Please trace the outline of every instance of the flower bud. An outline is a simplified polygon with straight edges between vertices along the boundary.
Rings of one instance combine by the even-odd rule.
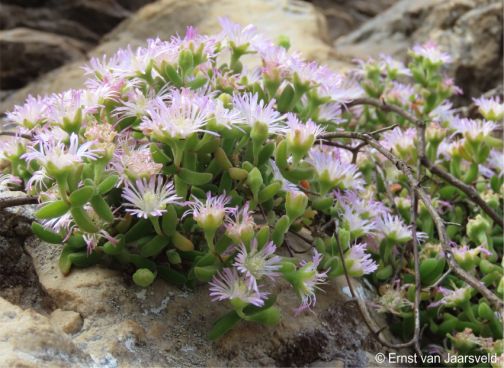
[[[166,255],[170,264],[176,265],[181,264],[182,260],[179,253],[174,249],[168,249],[170,250],[166,251]]]
[[[285,35],[279,35],[277,39],[277,44],[287,50],[289,49],[291,45],[289,37]]]
[[[148,269],[144,268],[140,268],[134,273],[132,278],[133,278],[134,283],[139,286],[145,288],[152,284],[155,279],[156,275],[151,271]]]
[[[486,234],[491,230],[491,226],[488,220],[483,217],[483,216],[479,214],[474,218],[469,220],[467,224],[466,230],[468,235],[470,239],[477,243],[481,243],[486,242]]]
[[[247,183],[251,190],[254,196],[254,199],[257,199],[258,195],[260,189],[263,184],[263,180],[262,175],[258,168],[254,167],[248,174],[247,181]]]
[[[261,143],[265,141],[267,138],[269,133],[268,129],[268,125],[259,121],[256,121],[253,125],[251,131],[251,135],[250,135],[253,141]]]
[[[426,129],[426,133],[425,131],[427,141],[432,144],[436,145],[440,144],[442,140],[446,137],[446,129],[442,128],[439,124],[435,123],[431,123]]]
[[[306,209],[308,202],[308,197],[304,193],[299,191],[294,192],[292,191],[288,191],[286,197],[286,212],[292,223],[296,218],[297,218],[303,215]]]
[[[218,99],[221,100],[224,106],[224,107],[228,108],[232,107],[232,96],[227,93],[223,93],[219,95]]]
[[[194,58],[193,53],[189,50],[182,50],[179,55],[179,64],[183,72],[186,73],[193,69],[194,67]]]

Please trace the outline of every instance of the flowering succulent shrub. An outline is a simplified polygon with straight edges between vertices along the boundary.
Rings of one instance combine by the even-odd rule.
[[[85,70],[89,77],[85,88],[45,97],[31,97],[7,115],[9,120],[18,124],[16,139],[2,143],[3,187],[22,188],[41,202],[32,231],[47,243],[63,244],[59,265],[62,273],[99,263],[131,270],[134,283],[147,288],[157,277],[178,285],[192,287],[201,282],[209,283],[212,300],[229,302],[231,311],[216,322],[209,336],[216,339],[240,320],[274,325],[281,317],[275,302],[275,283],[289,283],[299,299],[295,314],[314,308],[317,291],[336,276],[367,277],[380,290],[376,308],[390,315],[393,331],[404,338],[420,341],[439,344],[448,336],[446,347],[460,354],[491,352],[502,354],[502,324],[497,309],[504,292],[502,260],[502,217],[503,171],[502,140],[493,132],[502,128],[504,107],[497,97],[473,100],[480,112],[474,119],[459,117],[448,99],[461,91],[442,72],[451,57],[430,43],[412,48],[408,67],[388,57],[363,62],[355,69],[341,75],[289,52],[286,38],[274,44],[250,26],[243,28],[223,18],[221,34],[206,37],[189,28],[185,36],[150,40],[144,48],[119,50],[113,57],[92,60]],[[293,241],[303,239],[306,251]]]

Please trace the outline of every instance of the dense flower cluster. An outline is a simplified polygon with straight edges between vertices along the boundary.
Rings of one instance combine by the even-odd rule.
[[[381,153],[353,138],[330,139],[330,134],[345,131],[371,132],[388,126],[376,137],[385,150],[414,167],[425,158],[465,184],[474,187],[489,206],[502,214],[503,176],[502,140],[494,132],[501,129],[504,107],[499,97],[474,99],[479,115],[459,116],[447,99],[462,92],[442,70],[452,59],[432,42],[412,48],[408,66],[387,56],[360,62],[358,68],[342,75],[289,51],[286,39],[276,44],[249,26],[243,27],[222,18],[222,32],[213,36],[202,35],[190,27],[184,37],[174,36],[170,40],[150,39],[144,47],[120,50],[109,58],[93,59],[85,69],[89,77],[84,88],[44,97],[29,97],[24,105],[16,107],[6,118],[17,125],[18,138],[0,144],[1,168],[0,186],[6,190],[20,188],[40,199],[33,230],[44,241],[63,245],[59,266],[65,275],[74,267],[114,263],[136,271],[132,277],[137,286],[148,287],[157,277],[186,288],[208,281],[213,301],[228,301],[233,310],[216,323],[210,337],[219,337],[240,320],[274,325],[281,316],[275,302],[279,282],[289,283],[300,301],[291,307],[296,314],[316,307],[317,291],[336,276],[366,277],[383,291],[376,303],[378,310],[393,315],[394,329],[408,339],[412,333],[415,289],[413,247],[419,247],[422,290],[421,324],[428,325],[438,344],[449,333],[456,342],[466,335],[485,337],[485,349],[501,354],[502,323],[481,294],[452,274],[440,279],[447,269],[446,253],[425,203],[420,203],[414,223],[407,177]],[[502,228],[460,191],[426,171],[424,180],[436,209],[444,218],[455,261],[502,298],[503,294]],[[401,114],[369,104],[353,102],[367,98],[397,107],[425,123],[425,157],[421,157],[419,128]],[[451,348],[466,354],[455,344]],[[291,251],[305,247],[308,252]]]

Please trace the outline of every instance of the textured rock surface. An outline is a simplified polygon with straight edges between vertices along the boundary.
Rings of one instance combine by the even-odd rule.
[[[72,60],[85,58],[84,51],[88,50],[99,41],[102,35],[110,31],[119,23],[132,14],[132,11],[153,0],[9,0],[2,2],[0,9],[0,53],[1,57],[0,80],[0,90],[4,96],[11,90],[20,88],[42,74]]]
[[[99,267],[84,269],[75,269],[66,277],[62,276],[56,266],[60,248],[39,242],[32,238],[24,245],[31,257],[42,286],[47,292],[55,307],[83,317],[83,327],[72,332],[72,341],[84,351],[89,353],[97,365],[116,364],[120,366],[158,365],[179,366],[255,366],[259,365],[300,366],[330,362],[334,365],[343,358],[352,366],[366,367],[370,352],[382,350],[370,335],[352,303],[344,303],[348,299],[342,291],[345,281],[338,280],[327,287],[320,297],[314,313],[295,316],[291,310],[298,300],[288,285],[279,285],[278,303],[284,312],[282,322],[277,327],[266,327],[243,323],[219,341],[212,343],[207,340],[206,334],[213,322],[226,311],[224,303],[211,303],[209,297],[207,287],[202,286],[193,291],[177,289],[159,280],[148,289],[141,289],[133,285],[125,274]],[[61,312],[52,312],[51,322],[55,316]]]
[[[310,0],[314,5],[321,10],[328,22],[328,31],[331,41],[355,29],[363,23],[374,17],[384,11],[398,0],[375,0],[371,1],[365,0]]]
[[[32,310],[24,310],[0,298],[0,367],[66,367],[71,366],[86,367],[92,364],[92,358],[80,349],[66,336],[53,329],[48,318]]]
[[[238,2],[233,0],[195,0],[190,2],[179,0],[160,0],[141,9],[133,16],[122,23],[110,33],[105,36],[101,44],[90,52],[90,56],[110,55],[118,49],[128,45],[135,46],[144,44],[147,38],[157,36],[167,39],[175,33],[183,34],[188,25],[195,25],[201,33],[213,33],[219,31],[218,16],[227,16],[234,21],[245,25],[253,23],[263,32],[273,39],[282,34],[290,38],[293,49],[300,51],[308,58],[326,62],[330,61],[331,49],[328,45],[327,27],[323,16],[311,4],[300,1],[268,0],[243,0]],[[81,86],[84,79],[81,68],[83,61],[66,65],[49,73],[40,79],[15,93],[0,105],[0,111],[7,111],[15,104],[22,103],[28,94],[44,94]],[[339,67],[343,64],[335,62],[333,67]]]
[[[0,212],[0,270],[9,271],[0,278],[0,351],[6,353],[8,366],[25,364],[29,366],[61,366],[65,364],[78,367],[97,366],[118,367],[147,366],[339,366],[366,367],[372,360],[373,352],[384,351],[369,333],[353,303],[348,303],[348,289],[343,278],[334,281],[324,287],[325,292],[320,294],[314,312],[295,316],[292,309],[300,302],[288,284],[277,285],[278,305],[283,311],[281,322],[275,328],[240,322],[232,332],[216,342],[210,342],[206,336],[214,321],[228,310],[225,303],[210,302],[207,285],[200,286],[193,290],[181,290],[158,279],[149,289],[142,289],[132,284],[131,275],[99,266],[74,270],[66,277],[61,274],[57,266],[61,247],[40,242],[28,233],[33,205],[7,212]],[[355,287],[362,296],[368,293],[356,282]],[[20,289],[15,299],[9,291],[14,286]],[[16,192],[3,192],[2,196],[17,196]],[[27,311],[22,311],[11,303],[19,305]]]
[[[21,87],[33,79],[67,62],[80,59],[85,56],[85,50],[90,47],[86,43],[67,37],[24,28],[17,28],[9,30],[0,31],[0,52],[2,59],[0,66],[0,84],[3,89],[15,89]]]
[[[502,83],[503,68],[502,61],[503,25],[502,21],[503,5],[500,0],[420,0],[416,1],[402,0],[377,17],[365,24],[355,31],[338,39],[335,43],[335,50],[338,55],[343,55],[348,58],[365,58],[372,57],[384,52],[402,58],[406,56],[407,49],[417,42],[423,42],[430,39],[435,41],[451,54],[454,60],[448,71],[455,77],[456,84],[463,88],[466,96],[476,96]]]
[[[47,32],[50,32],[88,41],[97,41],[101,35],[111,30],[135,10],[154,0],[29,0],[7,0],[2,2],[2,9],[0,13],[0,29],[7,29],[22,27],[26,27]]]
[[[83,322],[82,318],[79,313],[72,311],[65,311],[60,309],[56,309],[51,313],[50,317],[50,321],[53,327],[64,332],[68,334],[73,334],[79,331],[82,327]]]
[[[43,311],[51,308],[52,306],[50,299],[42,288],[38,280],[31,258],[23,248],[25,238],[31,235],[31,231],[30,226],[31,220],[27,218],[32,211],[33,206],[24,206],[11,209],[7,212],[0,211],[0,296],[13,303],[24,308],[33,308],[38,311]],[[0,192],[0,198],[4,197],[17,197],[26,195],[20,192]]]

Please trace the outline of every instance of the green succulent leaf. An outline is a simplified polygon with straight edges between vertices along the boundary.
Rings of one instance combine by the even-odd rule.
[[[239,322],[241,318],[239,316],[235,311],[231,311],[220,318],[215,322],[210,331],[208,335],[209,340],[213,341],[216,340],[228,332]]]
[[[77,207],[81,207],[85,205],[86,203],[90,201],[90,200],[94,194],[94,188],[89,186],[85,186],[78,189],[71,193],[69,198],[72,205],[73,206]]]
[[[45,205],[35,212],[35,217],[42,219],[50,219],[60,217],[67,213],[70,208],[69,204],[62,200],[58,200],[49,203]]]
[[[33,221],[31,227],[34,234],[44,241],[51,244],[61,244],[63,241],[63,237],[56,233],[50,230],[49,230],[38,223]]]

